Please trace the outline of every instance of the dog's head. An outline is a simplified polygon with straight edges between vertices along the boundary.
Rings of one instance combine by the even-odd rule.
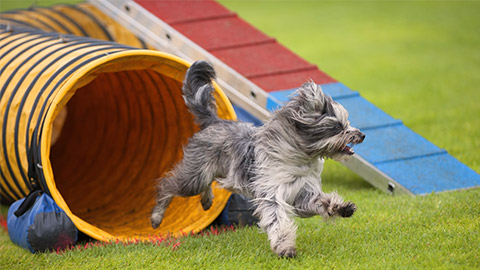
[[[348,120],[348,113],[343,106],[332,100],[332,98],[324,94],[320,86],[312,82],[308,82],[296,91],[294,95],[291,99],[284,107],[284,116],[293,127],[295,133],[300,146],[304,152],[311,156],[330,158],[337,160],[343,160],[354,154],[352,145],[363,142],[365,135],[359,130],[351,126]]]

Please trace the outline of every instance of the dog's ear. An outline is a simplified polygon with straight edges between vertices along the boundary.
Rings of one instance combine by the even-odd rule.
[[[333,101],[331,97],[324,94],[320,86],[316,84],[312,81],[305,83],[298,89],[296,93],[297,97],[296,99],[300,106],[308,113],[319,113],[329,115],[334,115]]]

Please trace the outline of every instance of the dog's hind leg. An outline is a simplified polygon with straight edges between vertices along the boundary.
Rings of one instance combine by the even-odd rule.
[[[201,200],[202,206],[206,211],[210,208],[213,198],[213,193],[211,189],[211,185],[216,171],[213,166],[209,167],[214,169],[207,169],[209,164],[202,164],[198,159],[185,157],[171,172],[169,176],[161,179],[160,180],[157,186],[157,191],[158,189],[156,204],[152,211],[151,219],[152,227],[157,228],[162,222],[166,209],[174,196],[188,197],[202,194],[202,198]]]
[[[154,229],[158,228],[161,223],[162,223],[165,212],[173,197],[174,196],[169,196],[171,197],[166,197],[161,200],[158,200],[156,205],[155,206],[152,211],[151,218],[151,224]]]
[[[204,210],[207,211],[211,206],[213,202],[214,195],[213,194],[211,185],[209,185],[207,189],[201,193],[201,204]]]
[[[176,187],[175,183],[175,179],[171,177],[166,177],[158,180],[157,191],[157,195],[156,204],[152,210],[151,219],[151,224],[154,229],[158,228],[161,223],[162,223],[165,212],[167,208],[174,196]]]

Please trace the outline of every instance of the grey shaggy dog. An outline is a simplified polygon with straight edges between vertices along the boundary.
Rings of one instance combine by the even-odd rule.
[[[341,161],[355,153],[349,145],[361,143],[366,136],[357,129],[350,126],[347,111],[339,104],[323,93],[320,87],[312,82],[305,83],[285,105],[275,112],[270,120],[260,127],[255,127],[249,123],[223,120],[218,117],[211,82],[216,76],[213,67],[205,61],[197,61],[188,70],[184,81],[183,92],[186,105],[193,115],[201,130],[194,135],[184,149],[184,157],[167,175],[159,180],[157,185],[158,195],[151,217],[152,227],[157,228],[161,223],[166,209],[174,196],[191,196],[201,194],[201,205],[206,211],[211,207],[213,198],[211,184],[215,180],[224,188],[235,193],[239,193],[251,198],[256,208],[254,214],[259,220],[258,224],[267,234],[273,251],[281,257],[296,257],[295,241],[296,237],[296,227],[292,217],[297,216],[304,218],[319,215],[326,219],[336,217],[351,217],[356,209],[355,203],[345,201],[336,193],[323,193],[321,183],[321,176],[325,157]]]

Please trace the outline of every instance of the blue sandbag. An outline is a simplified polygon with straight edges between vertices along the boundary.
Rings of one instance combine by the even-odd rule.
[[[11,241],[20,246],[34,253],[43,251],[64,249],[76,243],[78,236],[78,230],[70,219],[66,214],[55,202],[50,196],[39,191],[30,193],[27,197],[17,201],[12,204],[9,209],[7,219],[8,230]]]

